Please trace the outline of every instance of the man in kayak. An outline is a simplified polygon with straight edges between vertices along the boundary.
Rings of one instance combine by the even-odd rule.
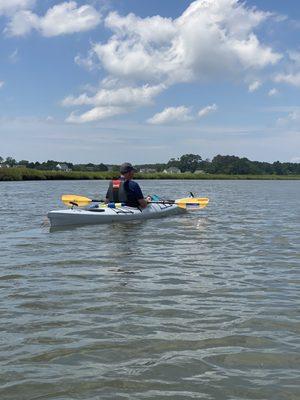
[[[147,207],[148,203],[151,199],[148,197],[145,199],[138,183],[132,180],[134,175],[136,171],[130,163],[126,162],[121,165],[120,170],[121,176],[117,179],[111,181],[106,195],[106,199],[107,203],[113,202],[116,203],[124,203],[128,206],[141,208],[143,209]]]

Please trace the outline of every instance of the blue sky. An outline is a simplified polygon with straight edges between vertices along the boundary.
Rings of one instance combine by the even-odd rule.
[[[297,0],[198,0],[193,2],[186,0],[106,0],[61,1],[57,0],[0,0],[1,37],[0,42],[0,156],[33,161],[51,159],[81,162],[121,163],[125,160],[135,163],[162,162],[186,153],[200,154],[204,159],[219,154],[229,154],[261,161],[287,161],[300,162],[300,107],[299,102],[300,80],[300,8]]]

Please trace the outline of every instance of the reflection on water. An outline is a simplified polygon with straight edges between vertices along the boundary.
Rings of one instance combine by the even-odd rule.
[[[105,193],[107,182],[30,182],[0,183],[1,193],[5,193],[0,208],[0,300],[1,335],[0,356],[0,399],[6,399],[168,399],[300,399],[299,310],[299,226],[300,212],[299,197],[300,187],[298,182],[199,181],[165,182],[147,181],[141,183],[146,193],[156,193],[172,198],[185,196],[191,190],[197,195],[210,197],[210,205],[203,210],[156,220],[138,221],[122,224],[86,226],[52,230],[41,225],[48,210],[61,207],[59,199],[62,193],[82,193],[95,198],[95,192]]]

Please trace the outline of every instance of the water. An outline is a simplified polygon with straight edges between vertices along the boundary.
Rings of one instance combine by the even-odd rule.
[[[300,254],[300,181],[142,181],[141,185],[145,193],[165,194],[168,198],[185,197],[191,189],[197,195],[209,197],[211,201],[207,209],[162,219],[111,225],[82,227],[49,232],[48,226],[41,226],[48,210],[61,207],[59,200],[61,194],[74,193],[95,197],[104,197],[107,181],[47,182],[0,182],[0,400],[73,399],[216,399],[244,400],[249,399],[295,400],[300,398],[300,326],[299,322]]]

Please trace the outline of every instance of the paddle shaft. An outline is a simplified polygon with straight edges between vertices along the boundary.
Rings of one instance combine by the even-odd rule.
[[[162,200],[160,201],[149,201],[146,203],[151,204],[174,204],[177,202],[174,200]],[[105,200],[95,199],[91,199],[90,202],[102,202],[102,203],[106,202]]]

